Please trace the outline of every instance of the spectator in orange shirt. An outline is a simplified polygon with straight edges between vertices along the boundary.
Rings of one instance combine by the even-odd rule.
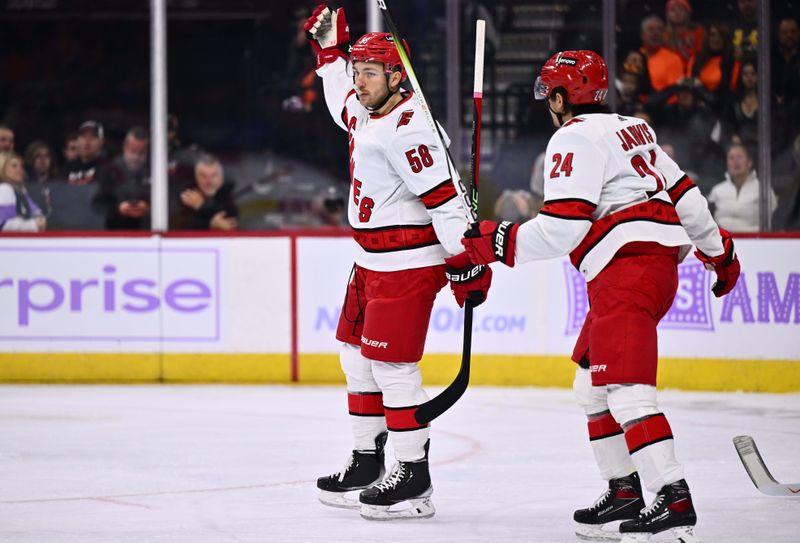
[[[640,50],[647,60],[647,67],[652,88],[656,91],[660,91],[676,83],[684,76],[683,61],[680,55],[665,47],[664,37],[666,30],[663,20],[656,15],[651,15],[643,20],[641,24],[641,34],[642,46]]]
[[[692,9],[689,0],[668,0],[666,4],[666,13],[667,25],[665,41],[667,48],[680,55],[683,61],[684,67],[688,65],[689,60],[700,51],[703,42],[704,30],[702,26],[691,21]]]
[[[740,62],[734,57],[734,50],[728,29],[724,24],[712,23],[708,27],[701,51],[690,61],[688,72],[691,77],[700,81],[707,90],[712,93],[715,100],[713,106],[716,112],[720,112],[733,98],[733,94],[737,87],[740,69]]]

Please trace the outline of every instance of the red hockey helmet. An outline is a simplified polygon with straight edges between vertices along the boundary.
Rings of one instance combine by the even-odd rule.
[[[567,100],[571,105],[586,104],[598,104],[604,102],[608,89],[608,69],[602,57],[593,51],[585,50],[565,51],[554,54],[543,66],[534,86],[534,95],[537,100],[548,98],[557,87],[562,87],[567,92]]]
[[[407,75],[403,66],[392,36],[390,33],[382,33],[375,32],[368,33],[358,39],[351,49],[350,54],[352,62],[374,62],[384,64],[385,73],[389,76],[392,72],[399,71],[402,77],[401,81],[405,81]],[[410,51],[407,44],[403,39],[403,45],[406,51]]]

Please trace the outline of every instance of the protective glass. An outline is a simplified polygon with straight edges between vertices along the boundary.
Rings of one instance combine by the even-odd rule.
[[[542,100],[547,98],[549,89],[542,79],[540,75],[536,80],[534,84],[534,98],[537,100]]]

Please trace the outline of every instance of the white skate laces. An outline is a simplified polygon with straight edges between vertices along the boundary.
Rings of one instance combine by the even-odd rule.
[[[611,495],[611,490],[610,488],[605,490],[605,491],[601,496],[597,498],[593,504],[590,509],[592,509],[596,508],[609,498]]]
[[[382,492],[390,489],[395,487],[399,482],[405,475],[405,466],[403,462],[399,462],[395,464],[391,473],[387,478],[375,487]]]
[[[640,515],[644,517],[651,516],[664,500],[664,495],[658,494],[654,500],[652,504],[644,508],[640,511]]]
[[[353,466],[355,459],[354,455],[351,454],[345,464],[343,468],[338,474],[338,481],[341,483],[349,470]]]

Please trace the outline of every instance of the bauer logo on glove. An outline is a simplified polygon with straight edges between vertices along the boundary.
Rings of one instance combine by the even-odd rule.
[[[487,264],[497,261],[501,262],[513,268],[515,262],[516,235],[520,225],[507,221],[497,222],[487,220],[480,222],[478,231],[468,230],[462,240],[462,244],[473,263],[480,264]]]
[[[469,299],[474,307],[484,302],[491,284],[492,271],[488,266],[472,264],[466,252],[445,259],[446,266],[445,274],[450,283],[452,292],[459,306],[463,308],[465,300]]]

